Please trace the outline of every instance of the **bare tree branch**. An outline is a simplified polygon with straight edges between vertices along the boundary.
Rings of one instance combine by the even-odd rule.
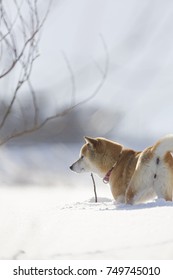
[[[50,0],[48,8],[46,12],[46,13],[41,22],[39,22],[37,8],[34,11],[31,7],[31,4],[29,0],[27,1],[30,8],[36,14],[34,14],[37,23],[35,29],[33,25],[33,30],[31,34],[25,41],[23,47],[22,47],[20,52],[16,55],[17,51],[15,47],[13,35],[11,32],[12,28],[12,26],[10,27],[6,20],[5,16],[4,18],[5,10],[6,9],[2,8],[2,0],[1,3],[1,9],[0,7],[1,16],[2,20],[3,20],[8,32],[7,33],[11,38],[13,43],[13,47],[12,45],[11,48],[15,53],[15,59],[8,68],[4,72],[0,74],[0,79],[9,74],[20,60],[22,56],[23,56],[27,46],[30,42],[32,44],[36,36],[40,31],[43,26],[48,14],[50,7],[51,2]],[[20,9],[18,7],[18,11],[19,15],[23,28],[24,28],[26,24],[24,19],[21,15],[20,13]],[[32,23],[34,21],[33,17],[33,13],[31,16],[32,20],[31,18]],[[23,33],[26,38],[26,33],[25,29],[23,29],[24,31]],[[1,40],[3,38],[1,33]],[[36,0],[35,3],[37,2]]]
[[[1,121],[0,125],[0,129],[2,129],[6,121],[6,120],[10,113],[15,101],[21,87],[27,81],[31,90],[32,100],[33,98],[33,103],[35,111],[35,116],[34,120],[35,124],[37,123],[38,107],[36,103],[36,97],[33,89],[29,80],[30,75],[32,70],[33,64],[35,60],[38,56],[37,51],[37,47],[39,39],[39,34],[47,17],[50,8],[51,0],[47,10],[44,16],[40,22],[38,14],[37,0],[34,1],[34,6],[32,6],[31,1],[27,0],[28,6],[30,10],[30,14],[32,25],[32,30],[29,30],[30,35],[27,39],[27,29],[28,25],[25,20],[21,13],[21,5],[19,6],[16,0],[14,0],[20,21],[23,31],[22,31],[24,39],[24,43],[20,51],[18,53],[15,41],[13,32],[12,31],[14,23],[15,24],[17,16],[13,22],[13,25],[9,22],[8,18],[6,15],[5,9],[3,5],[1,0],[0,5],[1,18],[7,31],[4,36],[0,32],[1,38],[1,43],[5,41],[6,44],[10,50],[13,55],[14,53],[14,58],[10,66],[4,71],[0,75],[0,79],[1,79],[8,75],[15,67],[19,63],[22,65],[23,73],[17,84],[10,102],[8,107]],[[9,37],[9,39],[6,38]]]
[[[74,104],[70,104],[70,106],[61,111],[51,115],[52,116],[47,117],[39,123],[38,122],[38,118],[36,115],[36,120],[33,126],[17,132],[15,131],[9,136],[4,139],[0,142],[0,146],[8,142],[13,139],[27,134],[32,133],[40,129],[45,126],[45,125],[51,121],[64,116],[68,114],[73,110],[78,107],[84,105],[96,96],[103,86],[106,80],[108,74],[109,64],[109,56],[107,46],[103,37],[104,36],[100,36],[104,49],[105,53],[105,64],[101,79],[95,90],[91,93],[89,97],[86,98],[82,101]],[[75,77],[72,69],[66,56],[63,56],[65,59],[66,64],[71,76],[72,82],[72,97],[76,96],[75,95],[76,88],[75,87]],[[33,97],[34,101],[33,101],[35,108],[35,113],[38,109],[37,106],[37,102],[34,95]],[[15,96],[14,99],[16,98]]]
[[[21,51],[18,55],[16,59],[12,62],[11,66],[3,73],[0,75],[0,79],[2,78],[11,72],[16,65],[20,60],[21,58],[24,54],[25,50],[28,45],[34,38],[39,31],[39,29],[38,29],[36,30],[35,30],[31,37],[27,39],[23,46],[22,50]]]
[[[0,0],[0,25],[3,25],[5,29],[4,33],[0,31],[1,54],[4,47],[8,48],[12,55],[12,62],[6,69],[1,72],[0,79],[2,79],[14,70],[17,64],[19,65],[21,70],[20,75],[10,101],[0,123],[0,128],[1,130],[4,126],[8,117],[9,117],[14,106],[15,101],[18,101],[23,118],[25,117],[24,110],[21,103],[19,101],[18,96],[21,91],[22,86],[27,83],[32,101],[33,117],[33,123],[28,124],[24,122],[25,127],[19,131],[13,131],[6,137],[0,141],[0,145],[6,143],[12,139],[37,131],[53,120],[66,115],[76,108],[85,104],[94,98],[102,88],[107,78],[109,66],[109,57],[107,45],[102,35],[100,37],[103,46],[105,57],[105,61],[103,69],[99,69],[101,76],[101,78],[98,84],[91,94],[86,98],[79,102],[76,101],[76,82],[74,73],[70,62],[65,52],[62,52],[63,57],[70,75],[71,85],[71,103],[64,109],[40,120],[39,111],[39,107],[36,93],[32,85],[30,78],[34,62],[38,55],[38,44],[40,37],[40,32],[47,17],[50,8],[51,0],[45,14],[42,19],[39,17],[38,6],[38,0],[30,0],[22,1],[19,5],[17,0],[13,0],[17,13],[13,21],[10,21],[3,4],[3,0]],[[18,19],[21,24],[21,30],[23,38],[23,45],[19,48],[16,43],[14,24],[15,25]],[[22,13],[22,5],[28,4],[30,24],[28,22],[24,17]],[[97,68],[98,68],[97,62],[95,63]]]

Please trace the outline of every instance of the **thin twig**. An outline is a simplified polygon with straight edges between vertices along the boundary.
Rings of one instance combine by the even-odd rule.
[[[72,107],[75,103],[76,86],[75,78],[70,62],[67,56],[63,50],[62,53],[62,54],[65,61],[67,67],[70,74],[71,81],[72,91],[71,105]]]
[[[97,199],[96,186],[94,178],[93,173],[91,173],[91,177],[93,182],[94,189],[95,201],[97,204],[98,199]]]
[[[89,97],[78,103],[78,105],[82,105],[88,102],[96,96],[103,86],[105,82],[108,75],[109,65],[109,57],[107,45],[103,36],[103,35],[100,34],[100,38],[106,55],[105,58],[105,66],[103,71],[102,72],[102,78],[100,82],[99,83],[96,88]]]

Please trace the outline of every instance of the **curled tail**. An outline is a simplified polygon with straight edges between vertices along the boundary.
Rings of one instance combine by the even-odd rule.
[[[169,134],[162,138],[155,144],[154,149],[155,154],[161,157],[162,157],[168,152],[173,152],[173,134]]]

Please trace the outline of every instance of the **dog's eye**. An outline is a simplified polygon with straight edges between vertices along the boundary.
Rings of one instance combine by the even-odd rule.
[[[81,158],[82,159],[85,157],[82,155]]]

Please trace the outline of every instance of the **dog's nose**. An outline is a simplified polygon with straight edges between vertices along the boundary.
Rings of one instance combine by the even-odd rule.
[[[72,171],[73,170],[73,166],[72,165],[69,167]]]

